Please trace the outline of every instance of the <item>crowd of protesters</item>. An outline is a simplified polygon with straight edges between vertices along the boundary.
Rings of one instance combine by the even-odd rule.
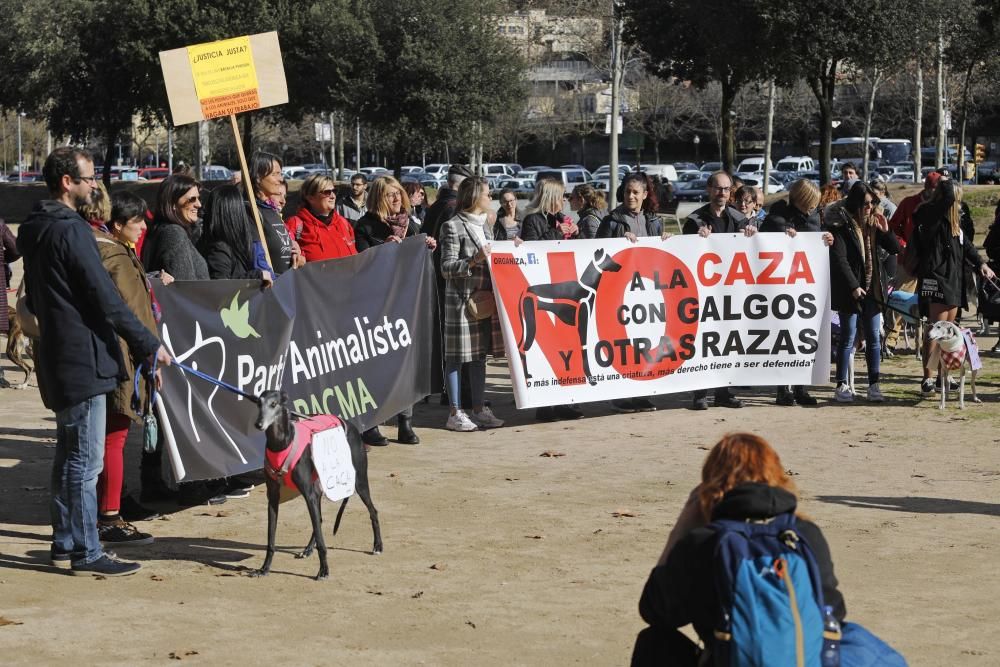
[[[258,152],[251,159],[248,184],[226,184],[209,191],[182,169],[163,180],[151,205],[130,192],[109,196],[95,176],[92,158],[84,151],[60,147],[48,157],[43,172],[51,197],[37,205],[16,239],[0,221],[0,260],[6,263],[24,257],[28,305],[41,324],[37,374],[44,404],[56,412],[57,450],[54,464],[52,561],[84,574],[130,574],[139,566],[107,556],[100,544],[146,544],[153,540],[127,520],[153,515],[123,492],[122,452],[132,423],[141,424],[159,377],[152,369],[171,360],[155,336],[158,308],[149,280],[258,279],[266,289],[278,275],[310,263],[347,257],[424,233],[437,273],[439,326],[435,329],[433,390],[449,408],[445,428],[461,433],[504,426],[486,398],[486,361],[504,351],[487,261],[495,239],[527,243],[545,240],[670,238],[658,213],[671,190],[642,173],[627,174],[618,193],[621,204],[609,212],[603,194],[586,184],[567,193],[561,180],[543,175],[523,212],[513,191],[501,191],[496,212],[489,183],[462,165],[453,165],[432,206],[420,184],[354,174],[345,193],[329,175],[313,174],[302,185],[297,209],[285,217],[287,190],[278,156]],[[708,203],[687,215],[682,233],[707,238],[714,234],[736,234],[821,232],[830,250],[830,290],[840,329],[836,347],[836,401],[849,402],[856,398],[847,373],[859,340],[864,340],[868,401],[883,401],[879,383],[884,305],[890,289],[911,290],[930,321],[954,321],[966,303],[970,266],[985,280],[994,274],[974,249],[969,209],[961,203],[962,188],[941,171],[926,176],[924,191],[893,205],[884,186],[857,181],[857,170],[847,164],[842,185],[819,188],[807,179],[791,183],[788,197],[765,210],[762,193],[720,170],[707,179]],[[180,486],[179,503],[214,503],[249,494],[250,482],[234,479]],[[142,502],[171,498],[157,453],[143,453]],[[776,388],[778,405],[816,405],[816,399],[802,386]],[[399,444],[418,444],[410,406],[396,417]],[[575,405],[539,408],[537,420],[577,419],[584,415]],[[656,410],[646,397],[611,401],[620,413]],[[744,407],[729,387],[712,390],[715,407]],[[900,320],[885,316],[888,354],[899,338]],[[368,446],[384,446],[389,442],[376,425],[362,435]],[[708,390],[693,391],[692,409],[708,410]],[[920,390],[927,395],[936,389],[926,367]],[[0,274],[0,296],[6,298],[7,274]]]

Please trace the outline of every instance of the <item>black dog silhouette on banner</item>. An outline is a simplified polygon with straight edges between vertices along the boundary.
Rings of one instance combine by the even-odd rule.
[[[536,332],[537,310],[551,312],[563,323],[577,328],[581,348],[584,373],[592,386],[597,384],[590,370],[587,340],[589,324],[595,304],[597,289],[604,272],[619,272],[622,267],[612,259],[602,248],[594,252],[594,259],[578,280],[529,286],[519,299],[519,314],[522,332],[518,345],[525,380],[532,377],[527,368],[526,353],[534,343]]]

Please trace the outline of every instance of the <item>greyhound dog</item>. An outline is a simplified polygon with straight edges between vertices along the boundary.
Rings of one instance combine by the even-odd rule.
[[[8,306],[8,320],[9,324],[7,336],[6,354],[9,359],[25,373],[25,379],[19,384],[11,384],[12,388],[21,389],[26,388],[34,370],[33,357],[33,347],[31,339],[24,334],[14,306]],[[6,381],[0,380],[0,387]]]
[[[940,410],[945,408],[950,371],[960,369],[959,408],[965,409],[965,382],[966,366],[969,366],[971,378],[972,400],[977,403],[981,402],[977,395],[975,382],[978,370],[974,367],[969,355],[970,345],[966,338],[962,329],[952,322],[938,320],[930,328],[926,336],[932,343],[928,361],[928,368],[937,367],[939,372]],[[971,339],[973,346],[975,339]]]
[[[307,558],[316,546],[321,566],[315,580],[325,580],[329,574],[326,546],[322,531],[321,500],[324,494],[312,457],[311,442],[299,445],[296,441],[296,425],[287,406],[287,395],[283,392],[268,390],[259,397],[259,415],[255,426],[265,432],[267,452],[280,454],[292,447],[288,460],[297,455],[296,446],[302,446],[301,456],[286,469],[276,470],[268,466],[266,483],[268,502],[268,540],[265,560],[261,568],[253,572],[250,576],[265,576],[269,573],[275,550],[276,525],[282,485],[293,486],[299,490],[306,502],[312,523],[313,532],[308,544],[296,558]],[[355,489],[369,512],[374,535],[373,554],[380,554],[383,548],[377,511],[371,501],[367,471],[367,452],[359,430],[350,423],[340,420],[346,434],[356,475]],[[349,497],[345,498],[338,512],[333,531],[336,535]]]
[[[604,272],[619,272],[622,267],[617,263],[602,248],[594,252],[594,259],[578,280],[529,286],[519,299],[519,314],[522,331],[518,346],[525,379],[532,377],[528,371],[526,354],[535,341],[537,311],[551,312],[563,323],[576,327],[581,347],[584,372],[592,386],[597,384],[591,373],[587,342],[589,321],[592,317],[598,287]]]

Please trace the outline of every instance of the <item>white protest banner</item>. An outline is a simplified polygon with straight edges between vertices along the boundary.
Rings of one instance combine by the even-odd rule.
[[[492,244],[491,269],[517,408],[661,394],[734,385],[805,385],[829,383],[830,354],[829,255],[819,233],[802,233],[793,238],[779,233],[761,233],[748,238],[742,235],[676,236],[665,241],[643,238],[634,244],[624,239],[549,241],[524,243],[500,242]]]

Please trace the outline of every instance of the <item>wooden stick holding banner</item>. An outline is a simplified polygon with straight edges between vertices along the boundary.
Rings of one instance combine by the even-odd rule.
[[[230,117],[250,206],[268,264],[272,266],[260,214],[256,204],[249,171],[236,119],[237,113],[288,103],[288,95],[277,32],[271,32],[227,39],[164,51],[159,54],[174,126],[226,116]]]

